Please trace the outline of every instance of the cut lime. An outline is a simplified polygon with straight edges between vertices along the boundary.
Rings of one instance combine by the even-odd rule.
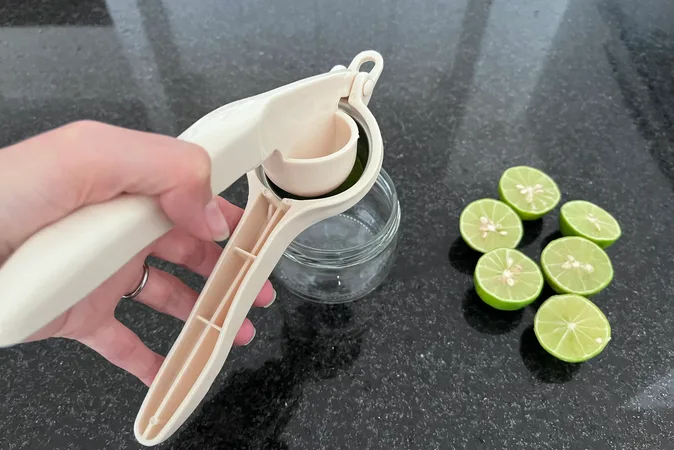
[[[606,317],[596,305],[584,297],[569,294],[552,296],[543,303],[538,310],[534,319],[534,332],[541,346],[550,354],[561,360],[572,363],[576,363],[586,361],[598,355],[605,347],[611,339],[611,327]]]
[[[497,200],[487,198],[474,201],[467,206],[461,214],[459,221],[461,236],[468,245],[475,250],[484,253],[499,248],[515,248],[519,243],[523,234],[522,222],[515,212],[506,204]]]
[[[603,209],[589,202],[580,200],[565,202],[560,211],[560,230],[564,236],[580,236],[592,241],[601,247],[606,248],[613,244],[621,235],[621,230],[619,224],[613,216]]]
[[[513,208],[523,220],[534,220],[541,217],[556,207],[561,198],[560,190],[555,182],[548,175],[537,169],[526,166],[510,167],[503,173],[499,182],[499,193],[502,200]]]
[[[565,293],[589,296],[596,294],[607,286],[613,278],[613,269],[609,257],[601,248],[589,240],[579,237],[563,237],[553,241],[546,246],[541,255],[541,264],[546,280],[557,293]]]
[[[537,264],[523,253],[513,249],[501,248],[485,254],[478,260],[474,274],[474,281],[477,294],[486,303],[496,309],[510,311],[520,309],[535,301],[540,294],[544,284],[543,276]]]

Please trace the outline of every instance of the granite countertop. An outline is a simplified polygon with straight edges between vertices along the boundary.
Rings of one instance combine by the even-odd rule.
[[[386,67],[371,104],[385,140],[384,167],[396,184],[403,210],[398,261],[385,283],[361,303],[364,333],[306,341],[289,325],[283,310],[293,296],[280,288],[278,301],[269,309],[250,313],[259,333],[251,346],[235,349],[201,407],[179,432],[158,448],[267,449],[674,449],[674,234],[669,228],[674,217],[674,3],[667,0],[458,0],[338,2],[205,1],[185,3],[178,0],[56,2],[8,0],[0,3],[0,147],[72,120],[90,118],[128,127],[175,135],[213,108],[347,63],[360,51],[373,48],[384,55]],[[494,195],[501,171],[516,164],[536,165],[559,183],[565,200],[586,199],[607,207],[622,224],[623,236],[608,252],[615,266],[615,281],[595,299],[611,321],[614,339],[600,356],[579,366],[556,362],[538,347],[532,329],[535,306],[516,313],[495,313],[483,306],[472,289],[471,272],[476,259],[458,237],[458,214],[470,200]],[[0,350],[0,449],[136,449],[132,423],[147,390],[140,382],[75,342],[52,340]],[[133,302],[122,302],[116,314],[154,349],[165,354],[179,333],[182,324]],[[534,258],[557,231],[557,211],[527,227],[523,250]],[[246,188],[242,180],[224,196],[243,206]],[[203,281],[177,268],[164,265],[199,289]]]

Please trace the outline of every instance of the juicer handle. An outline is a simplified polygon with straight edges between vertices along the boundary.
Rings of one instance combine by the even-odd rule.
[[[125,195],[102,203],[86,206],[38,231],[19,247],[0,268],[0,347],[20,343],[81,300],[142,250],[171,229],[173,224],[164,213],[154,198],[137,195]],[[198,121],[177,138],[199,144],[210,154],[213,165],[211,185],[215,193],[223,191],[251,169],[259,165],[261,156],[255,147],[257,143],[255,118],[239,114],[231,116],[230,112],[238,110],[245,102],[238,102],[216,110]],[[229,133],[222,136],[223,121],[229,122]]]
[[[83,298],[109,277],[141,250],[170,229],[172,225],[153,198],[127,195],[107,202],[84,207],[37,232],[15,251],[0,269],[0,346],[8,346],[22,342]]]
[[[39,231],[14,252],[0,269],[0,346],[14,345],[21,342],[86,296],[144,248],[171,229],[172,225],[153,199],[127,195],[104,203],[85,207]],[[239,178],[260,165],[276,150],[283,152],[298,147],[314,145],[326,123],[333,117],[339,101],[349,93],[358,73],[354,70],[339,70],[305,79],[277,89],[222,106],[201,118],[177,138],[198,144],[207,151],[211,159],[211,186],[213,193],[222,192]],[[368,53],[356,61],[374,57]],[[364,85],[358,91],[366,91]]]
[[[151,446],[164,441],[179,428],[199,404],[222,368],[231,349],[236,335],[261,288],[289,244],[306,225],[305,220],[289,211],[293,204],[293,200],[279,200],[266,188],[260,193],[252,192],[240,224],[230,239],[198,299],[179,336],[172,347],[150,388],[140,409],[134,427],[136,438],[142,445]]]

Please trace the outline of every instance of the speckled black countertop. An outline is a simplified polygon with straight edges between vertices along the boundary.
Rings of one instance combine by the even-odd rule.
[[[259,333],[250,347],[235,349],[204,403],[187,424],[160,448],[249,449],[674,449],[674,202],[674,3],[667,0],[458,0],[337,2],[215,1],[4,1],[0,2],[0,147],[70,120],[87,118],[175,135],[213,107],[348,63],[357,52],[373,48],[384,55],[386,67],[370,105],[385,137],[385,168],[397,184],[403,213],[400,255],[385,285],[361,303],[366,326],[364,334],[308,340],[286,323],[283,310],[291,295],[282,290],[273,308],[250,313]],[[602,355],[580,366],[565,365],[546,357],[532,334],[533,307],[513,314],[497,314],[484,308],[471,289],[471,272],[475,259],[458,238],[458,213],[471,199],[496,195],[496,182],[503,169],[516,164],[534,165],[549,173],[561,186],[564,200],[583,198],[608,207],[622,224],[624,236],[609,252],[615,266],[615,281],[595,299],[612,322],[613,340]],[[0,350],[0,449],[136,449],[132,423],[147,390],[144,385],[77,343],[54,340]],[[157,351],[166,352],[179,333],[181,324],[132,302],[122,302],[117,315]],[[534,258],[555,234],[557,211],[527,229],[524,251]],[[243,206],[247,187],[240,182],[224,196]],[[198,289],[201,281],[169,266]]]

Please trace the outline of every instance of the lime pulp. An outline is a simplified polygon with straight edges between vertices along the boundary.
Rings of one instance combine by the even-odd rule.
[[[621,235],[621,229],[618,223],[614,217],[606,211],[598,206],[586,201],[578,200],[565,203],[561,208],[560,213],[560,230],[564,236],[580,236],[592,241],[601,247],[606,248],[613,244]]]
[[[555,208],[561,198],[561,193],[556,183],[545,173],[537,169],[526,166],[517,166],[507,169],[501,176],[498,187],[501,200],[511,206],[523,220],[534,220],[540,218]]]
[[[611,339],[611,328],[607,318],[599,308],[589,300],[581,296],[565,294],[553,296],[546,300],[538,310],[534,319],[534,332],[540,344],[548,353],[561,360],[572,363],[577,363],[589,360],[601,353]]]
[[[502,248],[484,254],[478,261],[474,274],[474,284],[479,297],[487,304],[499,310],[511,311],[523,308],[536,300],[542,291],[544,280],[541,271],[536,263],[518,250]]]
[[[613,267],[607,254],[596,244],[584,238],[578,237],[563,237],[553,241],[546,246],[541,255],[541,264],[544,275],[551,287],[558,293],[566,293],[587,296],[595,295],[607,286],[613,278]]]
[[[498,248],[515,248],[519,243],[523,234],[522,222],[515,212],[506,204],[497,200],[485,198],[472,202],[462,211],[459,221],[460,233],[467,245],[479,252],[485,253]]]

